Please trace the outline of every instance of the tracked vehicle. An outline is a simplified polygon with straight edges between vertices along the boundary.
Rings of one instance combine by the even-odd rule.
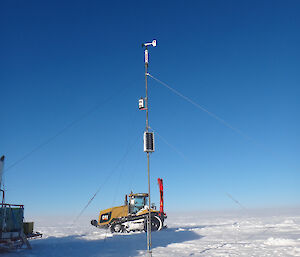
[[[106,228],[110,229],[112,233],[128,232],[133,231],[147,231],[147,223],[149,216],[149,212],[148,193],[131,193],[125,196],[125,201],[124,205],[110,208],[100,211],[98,220],[92,220],[91,224],[99,228]],[[160,191],[160,209],[156,211],[156,207],[153,203],[150,208],[151,216],[151,231],[157,231],[162,229],[165,227],[164,222],[167,217],[164,211],[163,188],[163,180],[158,178],[158,182]]]

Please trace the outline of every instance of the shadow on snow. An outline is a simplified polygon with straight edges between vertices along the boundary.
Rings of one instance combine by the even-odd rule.
[[[57,238],[51,237],[35,241],[32,241],[33,250],[27,250],[25,249],[18,252],[12,252],[7,256],[11,257],[18,256],[23,256],[38,257],[36,256],[51,257],[70,256],[74,257],[85,256],[83,257],[110,256],[135,256],[146,250],[147,246],[146,239],[147,233],[134,233],[132,234],[116,234],[112,237],[109,237],[105,239],[91,240],[85,240],[80,237],[85,235],[75,235]],[[154,249],[158,247],[165,247],[170,244],[175,243],[181,243],[202,238],[202,236],[188,229],[195,228],[204,228],[202,227],[182,227],[178,228],[168,228],[159,232],[152,232],[152,248]]]

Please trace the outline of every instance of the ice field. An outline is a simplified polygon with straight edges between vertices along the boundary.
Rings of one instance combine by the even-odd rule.
[[[167,221],[168,228],[161,231],[152,233],[153,256],[255,256],[259,257],[266,256],[300,256],[300,210],[284,211],[280,210],[269,210],[267,211],[230,212],[204,213],[199,212],[191,213],[169,213]],[[89,217],[83,217],[74,225],[65,218],[44,217],[35,219],[37,231],[43,233],[43,239],[30,240],[33,250],[23,249],[15,251],[2,251],[0,256],[41,257],[63,257],[70,256],[74,257],[127,256],[147,256],[146,250],[146,233],[134,232],[126,234],[113,234],[109,231],[97,229],[89,224]]]

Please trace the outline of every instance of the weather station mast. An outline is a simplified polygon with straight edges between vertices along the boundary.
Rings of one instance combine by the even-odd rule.
[[[147,249],[150,256],[152,256],[152,252],[151,250],[152,246],[151,233],[151,207],[150,186],[150,153],[154,152],[154,133],[149,131],[149,121],[148,114],[149,110],[148,101],[148,86],[147,82],[148,70],[149,57],[148,52],[148,46],[151,46],[156,47],[156,40],[151,41],[153,42],[141,44],[143,48],[145,48],[144,52],[145,64],[145,98],[143,98],[139,99],[139,109],[142,110],[146,110],[146,126],[144,134],[144,150],[147,154],[147,161],[148,183],[148,194],[149,208],[148,206],[149,215],[147,221]]]

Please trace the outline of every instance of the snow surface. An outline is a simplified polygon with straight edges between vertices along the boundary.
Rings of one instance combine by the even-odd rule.
[[[153,256],[251,256],[281,256],[285,257],[292,256],[300,256],[300,213],[293,214],[259,213],[248,214],[234,213],[222,213],[212,214],[208,213],[168,214],[167,224],[168,228],[161,231],[152,233],[153,247]],[[136,232],[125,234],[112,234],[108,231],[99,229],[90,225],[90,217],[83,218],[73,226],[69,218],[35,218],[35,230],[43,233],[43,239],[30,240],[33,250],[23,249],[9,252],[1,250],[1,256],[17,257],[64,257],[68,256],[77,257],[122,256],[147,256],[146,247],[146,233]]]

